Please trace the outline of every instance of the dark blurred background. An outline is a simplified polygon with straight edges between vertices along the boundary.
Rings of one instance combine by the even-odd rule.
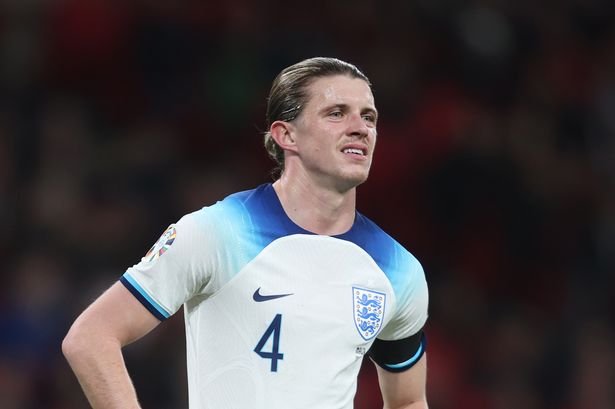
[[[0,402],[2,409],[56,409],[88,407],[60,351],[61,339],[76,316],[146,252],[168,224],[235,191],[269,181],[272,164],[261,146],[266,97],[271,80],[282,68],[311,56],[334,56],[353,62],[370,76],[381,115],[378,146],[371,179],[359,189],[359,210],[381,225],[422,261],[430,287],[428,395],[432,409],[614,409],[615,397],[615,8],[610,0],[533,1],[369,0],[304,2],[229,0],[223,2],[142,0],[2,0],[0,4]],[[126,359],[145,409],[187,408],[182,312],[126,350]],[[373,365],[366,361],[360,377],[356,409],[381,408]]]

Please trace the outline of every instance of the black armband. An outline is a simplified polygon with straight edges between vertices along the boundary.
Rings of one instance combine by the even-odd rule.
[[[388,341],[376,339],[368,352],[368,356],[380,367],[390,372],[402,372],[410,368],[416,364],[423,355],[425,351],[426,342],[424,333],[421,329],[417,334],[401,340]]]

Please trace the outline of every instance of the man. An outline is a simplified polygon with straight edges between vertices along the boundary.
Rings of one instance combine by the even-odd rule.
[[[376,363],[385,408],[427,408],[425,393],[426,361],[422,329],[427,317],[428,293],[423,271],[415,257],[355,209],[356,187],[367,179],[376,141],[377,112],[369,81],[355,66],[332,58],[312,58],[284,69],[274,81],[269,98],[265,146],[281,167],[281,176],[276,182],[230,196],[220,202],[187,215],[167,229],[138,265],[128,269],[124,276],[79,316],[63,342],[63,350],[93,408],[139,408],[137,398],[122,358],[121,348],[146,334],[183,305],[186,325],[189,393],[190,408],[223,408],[325,409],[352,408],[358,372],[365,353]]]

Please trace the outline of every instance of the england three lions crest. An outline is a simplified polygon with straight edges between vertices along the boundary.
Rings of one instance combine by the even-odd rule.
[[[355,325],[359,333],[364,340],[368,341],[375,337],[381,328],[384,317],[386,294],[353,286],[353,308]]]

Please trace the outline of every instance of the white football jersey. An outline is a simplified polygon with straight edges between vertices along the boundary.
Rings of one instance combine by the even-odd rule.
[[[231,195],[222,201],[185,216],[178,222],[170,226],[142,260],[123,275],[121,281],[154,315],[163,320],[184,306],[187,343],[187,359],[190,409],[211,409],[333,409],[352,408],[358,374],[363,357],[375,339],[396,340],[409,337],[420,331],[427,318],[428,291],[422,267],[410,253],[367,218],[357,212],[352,229],[338,236],[314,235],[292,222],[285,213],[271,183],[252,190]]]

